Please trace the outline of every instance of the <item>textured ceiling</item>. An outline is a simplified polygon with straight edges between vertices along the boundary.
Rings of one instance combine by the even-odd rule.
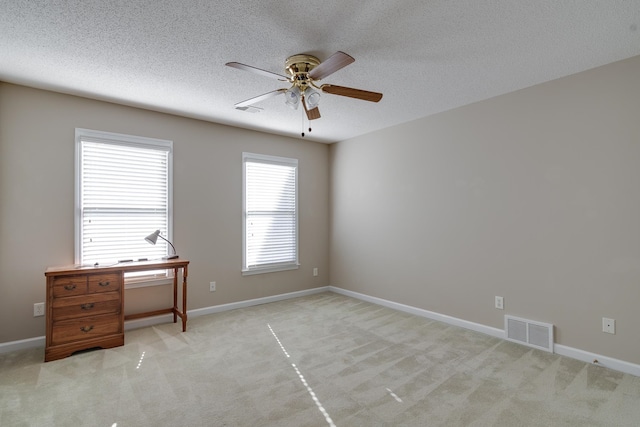
[[[5,0],[0,3],[0,80],[273,133],[297,137],[308,125],[301,110],[288,109],[281,95],[258,103],[258,114],[234,109],[234,103],[286,86],[276,80],[224,66],[225,62],[236,61],[283,75],[285,58],[295,53],[311,53],[323,60],[340,49],[357,59],[354,63],[322,80],[322,82],[385,93],[378,104],[323,93],[319,108],[323,118],[312,122],[313,131],[305,138],[326,143],[349,138],[640,54],[640,0],[448,0],[428,1],[421,0],[257,1],[235,0]]]

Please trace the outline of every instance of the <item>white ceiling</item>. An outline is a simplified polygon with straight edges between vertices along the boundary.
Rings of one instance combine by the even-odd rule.
[[[0,3],[0,80],[284,135],[298,137],[307,125],[301,110],[295,111],[284,105],[284,97],[271,98],[255,105],[263,109],[258,114],[235,110],[234,103],[286,86],[276,80],[224,66],[232,60],[284,75],[284,59],[295,53],[311,53],[323,60],[340,49],[357,59],[354,63],[328,77],[321,82],[385,93],[379,104],[324,93],[320,103],[321,119],[312,122],[313,131],[305,138],[323,142],[336,142],[640,54],[640,0],[401,0],[258,1],[236,0],[5,0]]]

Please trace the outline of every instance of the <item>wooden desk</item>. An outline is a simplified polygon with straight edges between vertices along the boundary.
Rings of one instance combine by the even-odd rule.
[[[124,320],[135,319],[172,313],[174,324],[179,316],[182,321],[182,330],[186,332],[187,314],[187,292],[188,260],[177,259],[120,263],[107,266],[73,266],[48,268],[45,273],[47,283],[46,316],[46,335],[45,362],[70,356],[74,352],[96,347],[109,348],[124,345]],[[124,274],[130,272],[164,270],[174,270],[173,285],[173,306],[169,308],[124,316]],[[178,277],[182,268],[182,311],[178,307]]]

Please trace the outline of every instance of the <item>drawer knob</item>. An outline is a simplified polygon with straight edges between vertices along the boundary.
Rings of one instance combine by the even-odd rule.
[[[99,282],[99,286],[104,287],[109,286],[110,284],[110,282],[108,281],[104,282]]]
[[[72,290],[76,289],[76,285],[74,284],[70,284],[72,285],[64,285],[64,289],[68,291],[72,291]]]
[[[85,333],[87,333],[91,331],[94,327],[93,325],[89,326],[84,326],[80,328],[81,331]]]
[[[82,304],[81,307],[82,310],[89,310],[93,308],[94,308],[94,303],[85,303],[87,304]]]

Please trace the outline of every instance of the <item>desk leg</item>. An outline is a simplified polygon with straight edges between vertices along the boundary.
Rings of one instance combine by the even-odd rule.
[[[178,295],[178,274],[179,270],[178,268],[174,268],[173,287],[173,323],[177,323]]]
[[[182,313],[183,315],[181,316],[182,320],[183,332],[187,331],[186,330],[187,316],[187,282],[188,270],[188,266],[185,265],[183,268],[183,281],[182,298],[183,296]]]

